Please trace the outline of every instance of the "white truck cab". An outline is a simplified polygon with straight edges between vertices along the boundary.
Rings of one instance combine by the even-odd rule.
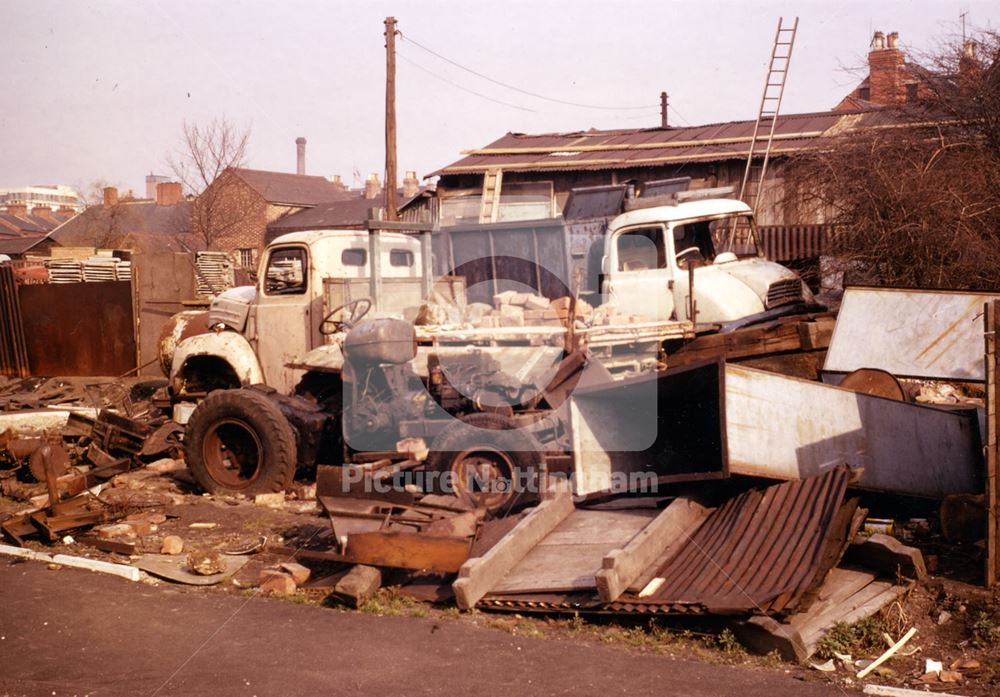
[[[675,320],[722,324],[813,301],[811,292],[793,271],[763,258],[760,252],[751,208],[740,200],[727,198],[708,198],[691,201],[675,195],[672,206],[655,200],[617,216],[609,222],[602,261],[601,292],[603,301],[662,320]]]

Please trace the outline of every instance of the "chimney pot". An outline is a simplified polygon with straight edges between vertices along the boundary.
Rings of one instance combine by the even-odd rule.
[[[881,50],[885,48],[885,37],[882,31],[876,31],[873,36],[871,44],[871,50]]]
[[[306,138],[302,137],[298,137],[295,142],[297,147],[297,175],[305,175],[305,158]]]
[[[420,183],[416,176],[416,172],[412,170],[406,170],[403,182],[403,194],[406,199],[412,198],[420,193]]]
[[[105,187],[103,190],[103,204],[105,208],[109,208],[118,204],[118,191],[116,187]]]
[[[381,192],[381,185],[379,181],[378,173],[370,173],[365,183],[364,197],[369,200],[377,198]]]
[[[333,186],[342,191],[344,191],[348,188],[346,186],[342,180],[341,175],[337,174],[329,176],[329,180]]]
[[[898,32],[891,32],[887,38],[887,47],[891,49],[897,49],[899,41],[899,36]]]
[[[178,182],[161,182],[156,185],[156,204],[162,206],[174,205],[182,202],[182,185]]]

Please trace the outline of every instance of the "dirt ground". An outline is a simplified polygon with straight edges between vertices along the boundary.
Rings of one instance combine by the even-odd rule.
[[[313,589],[301,589],[268,607],[307,605],[366,615],[403,616],[467,625],[520,638],[554,640],[560,647],[577,646],[582,650],[603,646],[623,652],[623,656],[639,653],[713,666],[744,666],[767,675],[790,676],[802,684],[830,686],[850,691],[860,687],[855,660],[874,659],[887,648],[884,632],[895,640],[915,625],[918,633],[898,655],[864,681],[966,695],[1000,694],[1000,597],[963,580],[933,576],[874,619],[832,632],[810,663],[819,665],[835,654],[850,654],[852,664],[834,657],[832,672],[785,662],[776,656],[750,656],[723,625],[710,619],[696,622],[670,616],[651,620],[626,617],[531,616],[484,612],[461,613],[448,601],[448,579],[412,579],[401,574],[387,577],[390,585],[356,611],[341,608],[329,597],[333,583],[343,572],[342,566],[312,563]],[[297,545],[329,529],[307,482],[299,482],[284,502],[272,507],[259,506],[243,498],[201,495],[181,463],[168,460],[114,478],[99,496],[132,512],[161,512],[166,518],[133,540],[138,552],[159,552],[164,537],[174,534],[185,541],[185,552],[246,551],[265,543]],[[219,585],[203,587],[185,586],[147,576],[142,583],[168,589],[177,604],[187,603],[189,596],[229,596],[256,599],[260,571],[286,560],[265,552],[256,552],[239,572]],[[944,546],[932,535],[918,542],[959,578],[975,567],[975,550]],[[81,543],[72,532],[65,541],[51,545],[33,539],[27,545],[36,549],[129,564],[130,557],[101,551]],[[926,658],[942,662],[951,683],[924,678]],[[7,497],[0,498],[0,517],[25,507],[24,502]],[[969,561],[966,570],[948,555]],[[71,601],[65,611],[73,612]]]

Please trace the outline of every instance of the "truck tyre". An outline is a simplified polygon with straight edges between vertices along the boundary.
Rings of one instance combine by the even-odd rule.
[[[196,481],[208,492],[214,493],[251,495],[282,491],[292,482],[297,462],[296,438],[292,428],[277,406],[263,394],[250,390],[218,390],[209,394],[193,412],[187,426],[185,452],[186,463]]]
[[[541,446],[533,434],[518,427],[509,416],[493,413],[474,413],[448,424],[432,442],[427,462],[427,471],[436,473],[433,489],[445,493],[449,493],[485,508],[491,512],[499,512],[536,502],[539,498],[539,477],[543,464]]]

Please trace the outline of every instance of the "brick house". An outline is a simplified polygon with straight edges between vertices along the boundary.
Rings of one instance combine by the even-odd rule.
[[[899,32],[892,32],[887,35],[880,31],[875,31],[868,56],[868,74],[851,93],[846,96],[834,109],[834,111],[848,111],[889,106],[897,106],[916,102],[931,96],[927,83],[927,75],[925,69],[907,61],[904,51],[899,47]]]
[[[4,206],[0,211],[0,253],[13,258],[19,257],[54,229],[76,215],[76,211],[68,207],[60,207],[57,211],[47,206],[36,206],[30,207],[24,203],[13,201]]]
[[[326,177],[239,168],[228,168],[192,202],[191,231],[201,239],[206,248],[231,253],[242,268],[254,269],[265,242],[267,225],[289,214],[314,208],[318,205],[351,198],[345,187],[335,178],[329,181]]]

